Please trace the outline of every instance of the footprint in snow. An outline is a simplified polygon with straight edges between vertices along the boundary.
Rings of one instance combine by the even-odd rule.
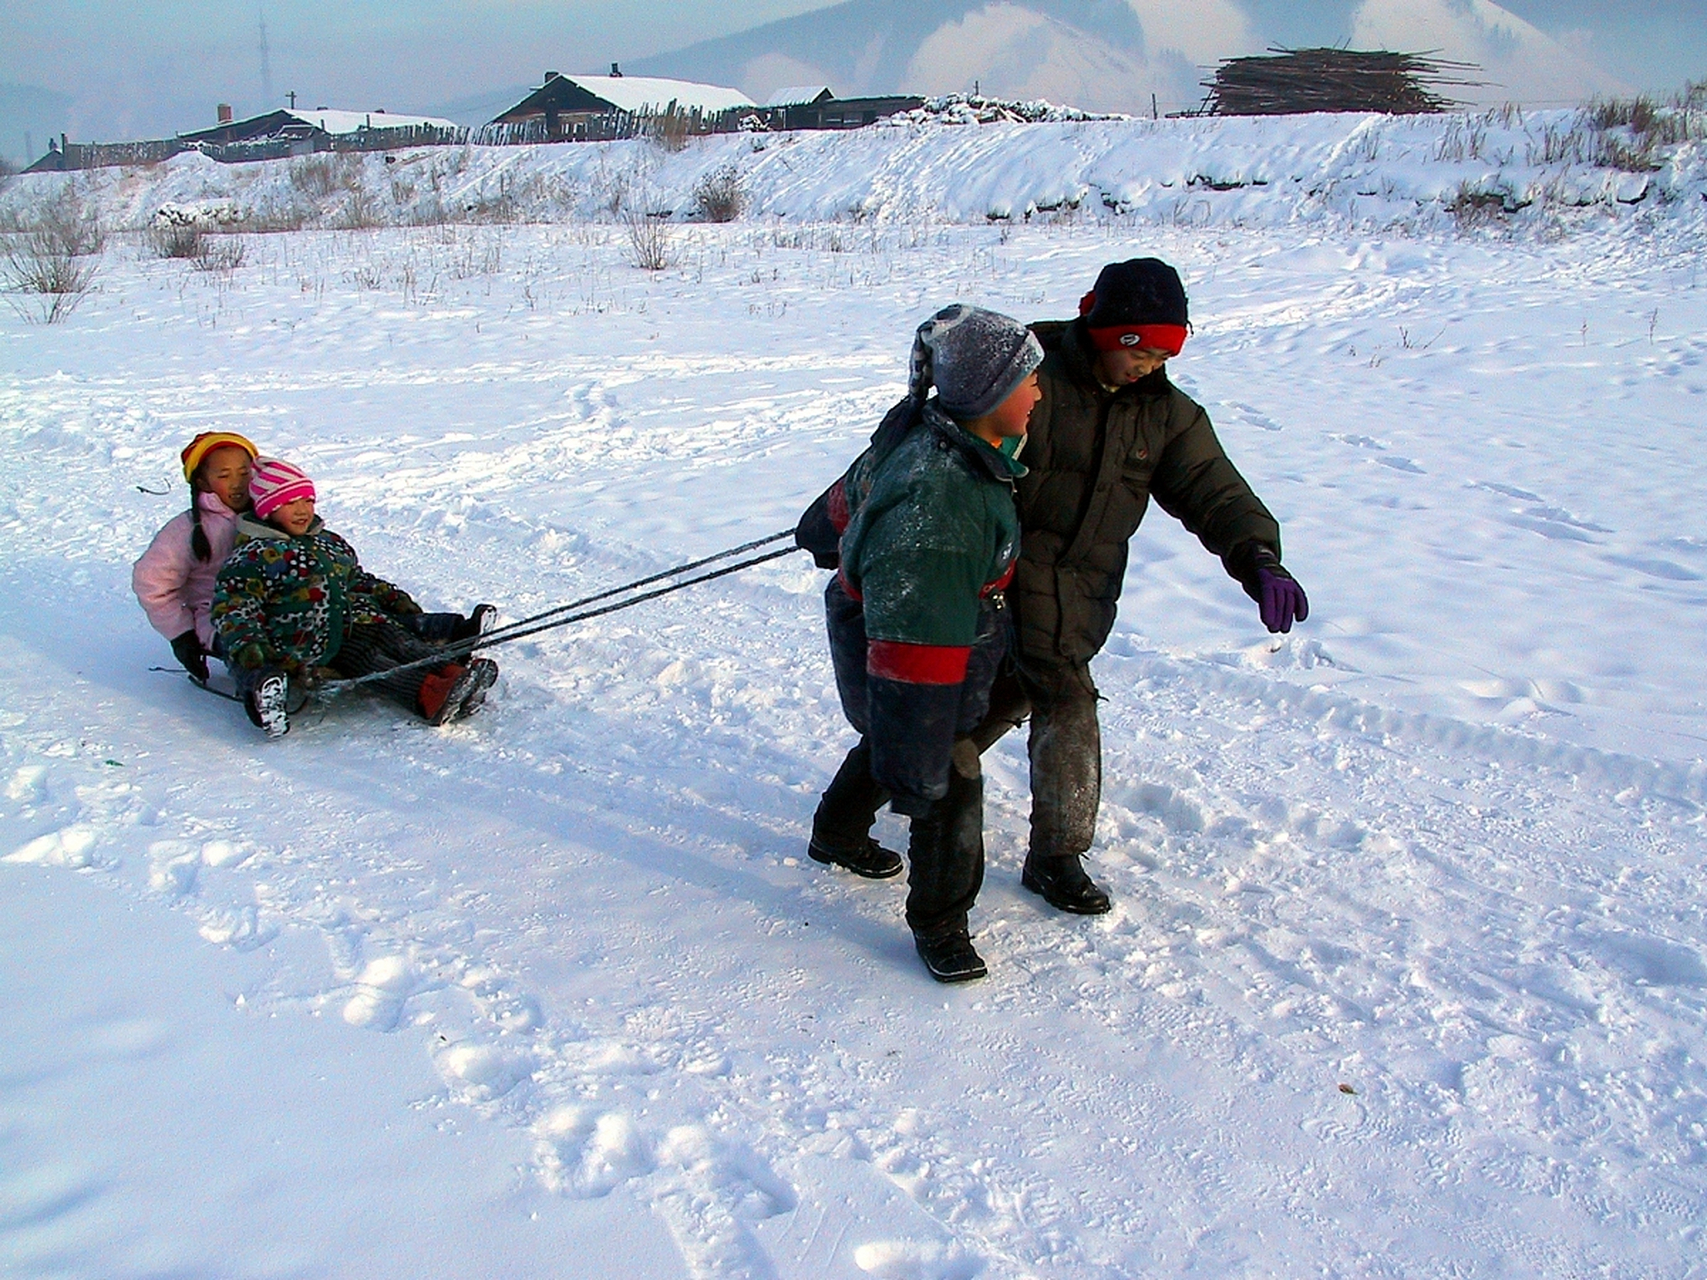
[[[6,788],[7,799],[24,804],[32,804],[40,802],[45,796],[45,779],[47,771],[46,766],[36,765],[18,767]]]
[[[422,988],[422,979],[405,957],[393,955],[378,958],[366,964],[356,981],[356,993],[345,1005],[342,1016],[350,1025],[388,1032],[396,1028],[407,1000]]]
[[[958,1244],[904,1240],[863,1243],[854,1251],[854,1260],[861,1270],[882,1280],[968,1280],[982,1270],[982,1260],[964,1251]]]
[[[441,1074],[461,1100],[469,1102],[489,1102],[503,1096],[533,1074],[536,1062],[531,1054],[491,1044],[463,1042],[445,1046],[436,1055],[436,1062]]]
[[[174,899],[191,895],[195,892],[197,880],[203,862],[201,849],[180,840],[161,840],[151,844],[147,851],[150,864],[149,886],[152,891]]]
[[[534,1126],[535,1156],[541,1180],[550,1190],[577,1198],[600,1198],[632,1178],[649,1174],[656,1165],[651,1143],[628,1115],[584,1106],[565,1106],[554,1109]]]
[[[75,824],[27,842],[0,860],[9,863],[63,867],[71,869],[84,869],[98,865],[95,853],[98,835],[92,826],[85,824]]]

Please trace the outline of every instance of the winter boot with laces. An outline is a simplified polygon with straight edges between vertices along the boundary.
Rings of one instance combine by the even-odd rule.
[[[476,658],[469,665],[469,688],[462,698],[456,718],[463,718],[472,714],[484,703],[487,692],[495,682],[498,674],[498,667],[494,661],[484,658]]]
[[[478,638],[494,628],[497,614],[496,606],[488,603],[477,604],[467,618],[458,621],[453,628],[449,638],[453,641],[459,641]]]
[[[289,729],[288,708],[288,681],[284,674],[275,672],[262,677],[250,692],[246,700],[246,709],[252,722],[262,729],[269,739],[276,739],[286,735]]]
[[[988,967],[972,946],[967,926],[960,924],[924,932],[914,931],[916,950],[933,978],[944,984],[965,982],[985,978]]]

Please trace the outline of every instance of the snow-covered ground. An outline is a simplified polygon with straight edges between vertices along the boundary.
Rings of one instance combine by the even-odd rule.
[[[1568,225],[1371,231],[1355,209],[1174,221],[1142,210],[995,228],[904,217],[869,225],[763,221],[677,229],[678,266],[643,274],[612,224],[400,228],[250,237],[234,273],[202,273],[115,240],[91,297],[55,327],[0,314],[0,1002],[0,1270],[23,1276],[584,1276],[645,1277],[1704,1276],[1707,1184],[1707,626],[1707,337],[1697,211],[1657,217],[1611,204]],[[1180,265],[1198,328],[1173,372],[1209,409],[1232,455],[1281,519],[1312,618],[1277,641],[1216,563],[1159,511],[1137,537],[1118,630],[1101,661],[1107,788],[1094,870],[1118,905],[1098,920],[1059,916],[1017,887],[1027,799],[1022,745],[1010,739],[989,758],[989,876],[973,923],[991,978],[946,990],[924,976],[900,920],[903,887],[834,874],[803,857],[815,797],[848,745],[821,636],[820,574],[801,556],[496,652],[505,674],[478,718],[438,731],[358,700],[305,714],[277,744],[180,678],[128,592],[129,563],[182,500],[176,452],[197,429],[239,429],[317,477],[324,513],[375,569],[445,607],[495,600],[513,617],[782,528],[846,463],[901,386],[912,325],[957,296],[1030,318],[1067,316],[1103,261],[1153,252]]]

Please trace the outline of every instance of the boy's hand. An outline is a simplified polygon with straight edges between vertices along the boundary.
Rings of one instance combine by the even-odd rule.
[[[193,628],[170,640],[170,645],[175,657],[191,676],[200,682],[205,683],[209,680],[209,670],[206,659],[206,653],[199,640],[196,632]]]
[[[1302,587],[1282,565],[1272,548],[1252,542],[1240,545],[1229,557],[1247,594],[1259,605],[1259,617],[1270,632],[1281,633],[1290,632],[1294,621],[1304,621],[1308,615],[1308,601]]]
[[[1255,573],[1260,592],[1258,601],[1261,620],[1270,632],[1290,632],[1294,620],[1302,622],[1308,615],[1308,602],[1302,587],[1279,564],[1270,567],[1258,568]]]

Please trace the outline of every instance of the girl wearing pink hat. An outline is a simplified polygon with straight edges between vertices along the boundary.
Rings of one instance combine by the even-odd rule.
[[[253,513],[240,519],[236,547],[219,573],[210,616],[252,720],[274,738],[288,732],[291,684],[304,690],[327,678],[347,678],[386,671],[442,652],[434,643],[477,636],[493,615],[492,605],[480,605],[471,617],[426,614],[405,591],[363,570],[352,546],[317,517],[315,485],[303,471],[282,459],[256,458],[250,480]],[[374,688],[436,725],[470,714],[482,702],[498,671],[490,659],[458,657],[373,682]]]

